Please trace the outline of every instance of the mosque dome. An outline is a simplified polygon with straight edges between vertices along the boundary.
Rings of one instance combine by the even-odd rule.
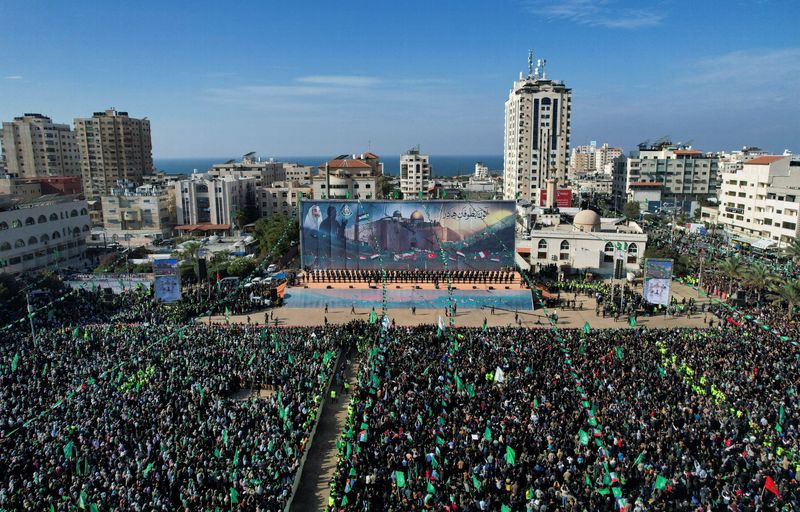
[[[410,215],[410,219],[414,221],[424,221],[424,217],[423,213],[417,210]]]
[[[584,232],[599,231],[601,224],[601,218],[597,213],[591,210],[583,210],[574,216],[573,223],[576,229]]]

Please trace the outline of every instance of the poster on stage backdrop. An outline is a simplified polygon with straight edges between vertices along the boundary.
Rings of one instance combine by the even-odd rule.
[[[653,304],[669,305],[670,297],[670,291],[673,268],[673,259],[646,259],[644,267],[644,275],[643,296],[646,301]]]
[[[179,274],[178,263],[176,259],[155,259],[152,264],[153,268],[155,295],[158,301],[169,303],[179,301],[181,297],[180,278]]]
[[[515,223],[515,201],[398,201],[310,200],[302,202],[300,223],[302,259],[303,267],[315,269],[405,269],[438,270],[446,268],[452,270],[492,270],[514,265]]]

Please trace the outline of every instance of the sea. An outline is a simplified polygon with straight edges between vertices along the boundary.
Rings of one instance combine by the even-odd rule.
[[[482,162],[487,165],[491,172],[502,173],[503,163],[503,155],[470,155],[458,156],[452,155],[442,156],[430,155],[430,161],[433,171],[434,177],[453,176],[472,174],[476,162]],[[213,165],[235,159],[239,161],[239,157],[218,157],[214,158],[154,158],[154,164],[157,169],[168,174],[189,174],[196,170],[203,173]],[[271,157],[276,161],[303,164],[301,165],[319,166],[332,157],[321,156],[286,156],[282,157]],[[399,175],[399,155],[381,156],[386,175]]]

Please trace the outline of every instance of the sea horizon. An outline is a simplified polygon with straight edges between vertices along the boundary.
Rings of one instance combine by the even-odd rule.
[[[438,176],[443,177],[472,174],[476,162],[482,162],[489,167],[490,172],[502,172],[503,162],[503,155],[433,155],[430,159],[434,177]],[[190,174],[195,171],[204,172],[216,164],[220,164],[232,160],[239,161],[241,157],[173,157],[171,158],[154,158],[154,164],[157,169],[168,174]],[[277,162],[295,163],[303,165],[317,166],[332,158],[328,156],[279,156],[270,158]],[[399,175],[399,164],[400,154],[381,157],[385,174],[395,176]],[[270,159],[262,157],[262,161]]]

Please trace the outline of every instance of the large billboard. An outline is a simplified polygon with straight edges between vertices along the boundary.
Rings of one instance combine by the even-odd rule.
[[[643,294],[646,301],[653,304],[669,305],[670,297],[670,289],[673,270],[673,260],[669,259],[651,259],[645,259],[644,272]]]
[[[181,296],[180,281],[178,263],[176,259],[157,259],[152,262],[154,278],[155,297],[162,302],[175,302],[180,300]]]
[[[447,268],[452,270],[493,269],[514,265],[515,221],[515,201],[400,201],[310,200],[301,202],[301,246],[303,267],[315,269],[406,269],[437,270]]]
[[[559,208],[568,208],[572,206],[572,189],[557,189],[555,196],[555,206]],[[540,189],[540,205],[544,205],[547,204],[547,189]]]

